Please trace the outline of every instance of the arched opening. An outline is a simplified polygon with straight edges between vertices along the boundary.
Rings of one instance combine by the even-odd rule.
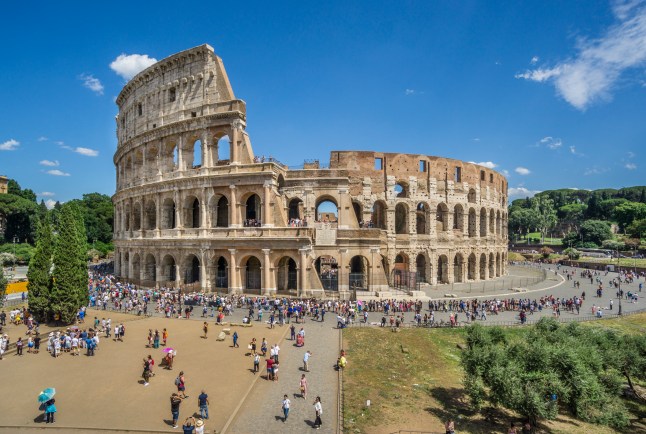
[[[485,208],[482,208],[480,212],[480,237],[485,237],[487,234],[487,213]]]
[[[163,202],[162,209],[162,229],[171,229],[176,227],[176,213],[175,204],[174,200],[170,198],[166,198]]]
[[[229,272],[228,262],[222,255],[216,262],[216,266],[215,287],[218,289],[228,289],[228,270]]]
[[[439,284],[448,283],[448,259],[446,255],[441,255],[438,257],[437,276],[437,283]]]
[[[500,237],[502,233],[502,226],[501,224],[502,220],[500,211],[497,211],[496,216],[496,233],[498,237]]]
[[[134,254],[132,260],[132,268],[130,271],[130,279],[135,281],[139,281],[141,274],[141,260],[139,254]]]
[[[476,203],[476,193],[475,189],[470,189],[467,196],[467,199],[469,203]]]
[[[146,152],[147,161],[148,161],[147,165],[144,169],[144,176],[151,176],[156,174],[158,169],[155,162],[157,161],[160,156],[158,147],[150,144]]]
[[[468,258],[468,262],[467,279],[470,280],[475,280],[476,278],[476,269],[477,261],[475,253],[471,253]]]
[[[338,206],[336,202],[330,198],[321,198],[317,200],[316,204],[315,213],[317,222],[323,222],[336,223],[338,220]]]
[[[145,177],[143,161],[143,151],[139,148],[135,153],[133,163],[133,174],[135,179],[141,179]]]
[[[283,189],[285,185],[285,180],[283,175],[281,173],[277,178],[277,189],[281,194]]]
[[[493,235],[495,234],[495,213],[493,209],[491,209],[489,215],[489,233]]]
[[[288,208],[288,218],[291,224],[295,224],[299,223],[302,219],[303,201],[298,198],[294,198],[289,201]]]
[[[390,284],[396,288],[415,288],[417,285],[417,272],[411,271],[408,254],[401,253],[395,256],[395,263],[392,271]]]
[[[418,254],[417,258],[416,259],[416,265],[417,277],[420,282],[427,282],[426,269],[426,258],[424,254]]]
[[[200,262],[196,255],[188,255],[185,260],[184,273],[184,278],[183,280],[185,284],[192,284],[200,281]]]
[[[245,202],[245,219],[244,226],[252,227],[261,226],[261,203],[260,198],[257,194],[253,194],[249,196]]]
[[[124,226],[126,231],[130,231],[131,229],[131,210],[129,205],[126,205],[124,215],[125,220],[124,222]]]
[[[261,290],[261,264],[259,259],[253,256],[251,256],[246,260],[244,268],[245,272],[245,290]]]
[[[188,196],[185,201],[184,214],[184,228],[200,228],[200,203],[198,199],[194,196]]]
[[[145,214],[145,229],[148,230],[156,229],[157,220],[156,209],[156,203],[153,201],[147,201],[145,207],[144,216]]]
[[[328,255],[324,255],[317,258],[315,262],[315,268],[321,281],[324,290],[329,291],[338,291],[338,265],[336,259],[333,257]]]
[[[489,278],[494,278],[495,276],[495,258],[493,253],[490,253],[489,256]]]
[[[448,231],[449,227],[449,213],[448,208],[445,203],[441,203],[437,205],[436,218],[436,227],[438,232],[444,231]]]
[[[130,185],[135,177],[135,174],[133,169],[133,165],[132,158],[128,157],[126,161],[125,169],[126,171],[126,176],[127,184]]]
[[[463,281],[463,270],[464,260],[461,254],[459,253],[455,255],[454,260],[454,282],[457,283],[462,283]]]
[[[387,210],[386,204],[382,201],[376,201],[373,205],[372,211],[372,215],[371,219],[373,227],[386,230],[387,229],[386,216],[386,208]]]
[[[218,164],[225,165],[230,162],[230,149],[231,143],[227,134],[217,140],[217,144],[214,149],[214,156],[217,157],[213,160]]]
[[[403,182],[397,182],[394,187],[394,189],[395,197],[400,198],[404,198],[408,197],[408,190],[407,185]]]
[[[430,210],[429,206],[425,203],[421,202],[417,204],[416,215],[416,234],[428,234],[429,232],[428,221],[428,217]]]
[[[122,265],[122,275],[126,278],[130,278],[130,256],[128,252],[127,251],[124,255],[124,261]]]
[[[409,234],[408,227],[408,207],[402,203],[397,203],[395,210],[395,234]]]
[[[193,144],[193,148],[191,154],[192,160],[189,167],[194,169],[199,168],[203,165],[202,158],[202,144],[201,140],[196,140]]]
[[[141,230],[141,223],[142,207],[140,202],[136,202],[134,206],[133,215],[133,230]]]
[[[168,282],[176,282],[176,266],[175,259],[170,255],[166,255],[162,261],[162,275],[163,281]]]
[[[453,229],[458,231],[459,232],[464,232],[464,213],[462,205],[458,204],[454,207]]]
[[[174,144],[171,153],[172,151],[172,164],[173,170],[182,170],[179,166],[179,153],[180,151],[178,146]]]
[[[362,210],[362,206],[359,202],[355,201],[352,201],[352,205],[354,213],[354,215],[358,224],[360,228],[366,227],[366,222],[363,221]]]
[[[468,233],[469,237],[475,237],[476,235],[476,218],[477,220],[476,212],[474,208],[470,208],[469,210],[468,221]]]
[[[154,255],[150,254],[146,254],[144,265],[144,280],[152,284],[156,281],[156,261]]]
[[[496,277],[500,277],[501,273],[501,260],[500,253],[497,253],[496,256]]]
[[[350,290],[368,290],[369,286],[368,277],[368,266],[369,266],[367,258],[358,255],[351,258],[350,262],[350,266],[349,281]]]
[[[479,268],[480,280],[485,280],[486,278],[486,272],[487,262],[486,253],[485,255],[484,253],[480,255],[480,261]]]
[[[288,291],[297,289],[297,266],[295,261],[290,257],[285,256],[280,259],[277,267],[276,282],[278,291]]]
[[[215,227],[229,227],[229,205],[227,197],[223,196],[220,196],[219,199],[216,197],[215,205],[212,210],[212,225]]]

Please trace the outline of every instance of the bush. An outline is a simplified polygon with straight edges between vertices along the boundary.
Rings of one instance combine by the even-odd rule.
[[[4,252],[5,253],[0,253],[0,266],[11,265],[12,265],[16,262],[16,258],[15,257],[12,253],[8,253]]]
[[[8,253],[13,254],[15,249],[16,260],[18,264],[28,264],[32,256],[34,251],[34,247],[26,243],[18,244],[8,243],[0,245],[0,253]]]
[[[578,250],[574,248],[568,248],[563,251],[563,254],[567,255],[570,259],[574,260],[578,260],[580,258],[581,254],[582,253]]]
[[[540,249],[541,256],[542,254],[543,258],[547,258],[552,254],[554,253],[554,250],[546,246],[545,246]]]
[[[583,248],[590,248],[595,249],[599,247],[596,243],[587,241],[589,242],[581,242],[576,244],[576,247]]]

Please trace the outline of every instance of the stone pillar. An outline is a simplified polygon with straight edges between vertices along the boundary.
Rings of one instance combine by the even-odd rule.
[[[146,223],[145,220],[145,214],[146,196],[142,195],[140,199],[141,203],[140,216],[140,225],[139,229],[142,236],[145,232]]]
[[[157,175],[162,175],[162,165],[163,163],[162,158],[164,146],[164,143],[162,139],[159,140],[158,149],[158,153],[156,158],[157,170]]]
[[[229,222],[229,227],[241,227],[238,219],[238,206],[236,194],[236,185],[232,184],[229,186],[230,190]]]
[[[147,179],[148,173],[146,149],[146,146],[142,146],[142,174],[141,172],[140,176],[144,181],[146,177]]]
[[[177,263],[173,266],[175,266],[175,287],[178,288],[181,286],[182,282],[182,281],[179,263],[178,265]]]
[[[276,289],[275,286],[272,286],[271,271],[271,261],[270,257],[271,249],[262,249],[263,254],[262,277],[262,295],[272,295],[276,293]]]
[[[239,274],[237,264],[236,253],[236,249],[229,249],[230,256],[229,261],[229,274],[228,278],[229,288],[229,293],[238,293],[242,292],[239,282]]]
[[[121,254],[120,249],[115,249],[114,258],[114,268],[115,274],[116,276],[120,276],[121,270]]]
[[[263,208],[262,215],[262,227],[274,227],[273,220],[274,222],[273,215],[271,206],[272,190],[273,184],[273,180],[268,180],[264,182]]]
[[[181,199],[181,195],[180,191],[176,190],[174,195],[175,207],[175,224],[176,222],[175,228],[179,229],[183,228],[183,215],[182,211],[183,209]]]
[[[302,296],[310,290],[309,285],[307,273],[307,257],[308,249],[302,248],[298,250],[300,254],[299,269],[299,286],[297,292],[298,296]]]
[[[130,197],[129,201],[130,207],[129,206],[130,211],[129,218],[129,230],[128,237],[132,239],[134,227],[134,211],[135,213],[134,206],[134,199]]]
[[[206,131],[202,133],[201,140],[202,144],[201,151],[201,164],[203,168],[211,167],[211,163],[209,158],[210,156],[209,150],[210,146],[210,141],[209,136]]]
[[[157,206],[156,213],[156,237],[157,237],[161,236],[159,232],[162,226],[163,212],[163,208],[162,197],[161,193],[157,193],[157,199],[156,204]]]
[[[346,274],[345,269],[346,271],[346,262],[345,257],[348,252],[348,249],[339,249],[340,257],[338,267],[338,289],[341,296],[341,292],[349,293],[349,278]]]
[[[205,250],[200,250],[200,286],[202,291],[207,291],[209,290],[207,266],[206,265],[206,260],[207,254],[206,256]]]
[[[177,170],[181,172],[185,170],[184,165],[184,158],[183,154],[184,150],[184,137],[183,135],[179,135],[177,140],[178,158],[178,166]]]
[[[342,188],[338,190],[339,195],[338,218],[338,228],[342,229],[343,228],[349,228],[349,215],[348,217],[349,206],[347,202],[348,200],[348,188]]]
[[[207,202],[207,189],[205,186],[202,190],[202,192],[200,200],[200,228],[206,228],[208,227],[207,220],[207,213],[208,209]]]
[[[161,264],[157,264],[155,267],[156,272],[155,277],[156,282],[160,283],[163,282],[163,268]]]
[[[128,279],[132,279],[134,278],[133,271],[133,254],[130,250],[128,253]]]
[[[238,123],[234,122],[231,126],[230,145],[230,164],[235,165],[239,164],[238,147],[238,142],[240,134],[238,128]]]

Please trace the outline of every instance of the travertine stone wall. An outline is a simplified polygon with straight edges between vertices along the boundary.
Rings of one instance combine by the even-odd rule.
[[[319,162],[308,162],[300,169],[291,169],[276,160],[255,157],[246,132],[245,102],[235,98],[222,62],[207,44],[174,55],[141,72],[126,85],[118,97],[116,169],[115,220],[116,274],[144,285],[185,287],[189,289],[270,294],[281,292],[301,295],[320,294],[325,290],[338,291],[345,297],[356,291],[384,291],[393,285],[415,287],[421,282],[435,284],[490,279],[504,274],[507,254],[507,181],[499,173],[471,163],[425,155],[357,151],[332,151],[328,168],[320,168]]]

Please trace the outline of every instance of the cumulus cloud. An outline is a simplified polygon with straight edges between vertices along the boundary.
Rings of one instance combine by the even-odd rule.
[[[531,190],[521,186],[513,188],[509,188],[508,191],[509,200],[517,199],[521,198],[532,197],[537,194],[541,192],[540,190]]]
[[[56,167],[60,165],[59,161],[55,160],[54,161],[48,160],[42,160],[38,163],[41,165],[45,166]]]
[[[47,199],[49,200],[45,200],[45,204],[48,209],[53,209],[56,203],[56,201],[51,199]]]
[[[530,61],[530,64],[534,65],[535,64],[539,61],[539,57],[537,56],[533,56]]]
[[[55,193],[51,192],[44,191],[39,194],[39,196],[44,197],[50,197],[55,196]]]
[[[625,168],[629,170],[633,170],[637,169],[637,165],[633,163],[626,163],[625,166]]]
[[[475,162],[471,161],[470,163],[475,164],[486,167],[490,169],[493,169],[498,166],[498,165],[490,161],[482,162]]]
[[[510,172],[508,170],[504,169],[500,172],[506,177],[509,177],[510,176]]]
[[[558,94],[577,109],[584,110],[591,104],[599,100],[610,99],[613,88],[624,72],[630,69],[642,67],[646,64],[646,1],[627,1],[615,3],[613,10],[616,21],[597,39],[582,39],[578,41],[575,55],[551,67],[533,69],[515,75],[515,78],[538,82],[548,82],[554,85]]]
[[[128,55],[124,53],[117,57],[114,61],[109,64],[110,68],[120,76],[127,80],[129,80],[138,73],[157,62],[157,59],[149,57],[148,55],[134,54]]]
[[[52,169],[54,170],[49,170],[45,173],[52,175],[57,176],[70,176],[70,174],[57,169]]]
[[[99,155],[99,151],[97,150],[92,149],[83,147],[77,147],[73,149],[74,151],[75,152],[85,156],[95,157]]]
[[[100,80],[96,78],[90,74],[80,74],[79,79],[83,81],[83,86],[93,91],[98,95],[103,95],[104,87]]]
[[[550,136],[546,136],[540,140],[540,145],[546,146],[548,148],[554,150],[560,148],[562,145],[562,140],[559,138],[555,138]]]
[[[521,175],[527,175],[531,173],[532,172],[528,169],[524,167],[516,167],[515,170],[515,172]]]
[[[12,151],[17,149],[20,144],[21,143],[13,139],[10,139],[2,143],[0,143],[0,151]]]

